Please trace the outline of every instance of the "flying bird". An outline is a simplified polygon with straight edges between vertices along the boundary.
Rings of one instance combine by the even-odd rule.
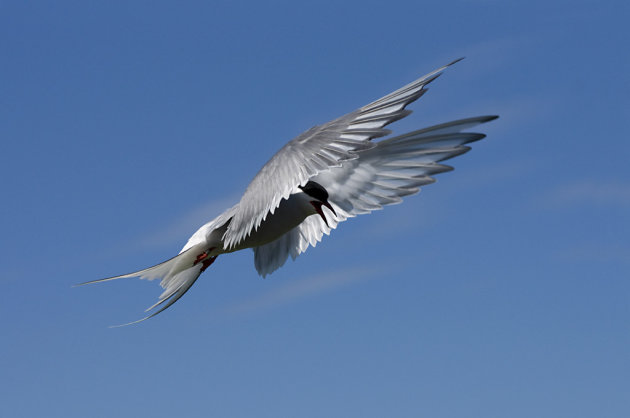
[[[189,239],[178,255],[155,266],[124,275],[86,282],[80,285],[134,277],[150,280],[159,279],[163,292],[156,303],[145,311],[158,310],[143,318],[125,325],[140,322],[159,314],[180,299],[219,255],[252,248],[256,271],[264,277],[281,267],[290,256],[294,259],[348,218],[378,210],[387,205],[400,203],[403,197],[417,193],[421,187],[435,182],[433,176],[454,169],[442,162],[471,150],[466,144],[482,139],[486,135],[466,131],[477,125],[493,120],[499,116],[482,116],[457,120],[377,141],[373,140],[390,135],[385,126],[410,114],[407,106],[421,97],[427,90],[427,86],[460,58],[371,103],[327,123],[311,128],[286,144],[260,170],[248,186],[238,203],[198,229]]]

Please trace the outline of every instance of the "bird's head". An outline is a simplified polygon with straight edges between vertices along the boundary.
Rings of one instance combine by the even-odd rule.
[[[300,186],[300,189],[310,198],[309,202],[313,207],[316,213],[320,215],[320,216],[328,227],[330,227],[324,214],[322,209],[322,205],[326,207],[336,216],[336,212],[331,205],[328,200],[329,196],[325,188],[319,184],[313,181],[308,181],[304,186]]]

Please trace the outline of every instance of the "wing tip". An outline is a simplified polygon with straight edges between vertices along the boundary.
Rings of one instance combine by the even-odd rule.
[[[453,65],[465,59],[467,57],[463,56],[454,60],[447,64],[446,65],[445,67],[448,67]]]

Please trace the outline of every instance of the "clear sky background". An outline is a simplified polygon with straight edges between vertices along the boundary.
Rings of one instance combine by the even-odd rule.
[[[365,1],[355,2],[198,2],[114,1],[0,2],[0,176],[2,183],[0,262],[0,416],[5,417],[529,417],[627,417],[630,413],[630,138],[629,2]],[[457,168],[403,204],[346,222],[322,243],[264,280],[256,275],[251,250],[220,257],[187,294],[167,312],[137,326],[114,329],[106,327],[140,318],[161,292],[157,282],[129,280],[73,289],[72,284],[144,268],[175,255],[196,228],[236,201],[254,174],[283,144],[306,129],[361,106],[462,55],[467,57],[432,84],[429,93],[410,107],[415,113],[391,127],[398,133],[462,117],[499,113],[501,119],[478,128],[489,135],[469,153],[450,162]]]

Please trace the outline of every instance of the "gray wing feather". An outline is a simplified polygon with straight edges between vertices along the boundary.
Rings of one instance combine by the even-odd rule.
[[[281,267],[286,261],[290,255],[294,260],[299,254],[300,232],[296,227],[278,239],[265,245],[253,248],[254,252],[254,262],[257,272],[263,277],[271,273]]]
[[[460,131],[497,118],[493,115],[459,120],[427,128],[378,142],[375,148],[360,154],[359,159],[345,163],[339,168],[321,173],[312,179],[327,189],[330,201],[340,208],[350,217],[380,209],[386,205],[400,203],[404,196],[417,193],[420,187],[435,182],[434,175],[452,170],[452,167],[440,163],[471,150],[466,144],[482,139],[486,135]]]
[[[329,202],[335,210],[336,216],[324,207],[328,227],[319,216],[309,216],[298,226],[281,238],[266,246],[263,251],[256,249],[256,265],[260,275],[267,275],[283,265],[290,255],[294,259],[310,247],[315,246],[326,235],[340,223],[351,217],[381,209],[387,205],[402,203],[403,197],[417,193],[421,187],[435,182],[434,175],[452,170],[452,167],[439,163],[467,152],[471,148],[465,145],[483,138],[483,134],[460,132],[476,125],[496,119],[496,116],[484,116],[455,121],[427,128],[378,142],[375,148],[359,153],[359,158],[343,163],[341,167],[322,173],[312,179],[327,189],[329,196]],[[263,257],[269,257],[273,262],[265,263]]]
[[[358,158],[358,153],[366,152],[375,146],[370,140],[390,134],[384,126],[412,113],[404,108],[423,95],[426,90],[425,86],[439,76],[441,72],[457,60],[442,67],[393,92],[357,110],[325,124],[311,128],[288,143],[263,167],[248,186],[238,205],[238,208],[224,236],[224,245],[226,249],[232,248],[258,228],[269,213],[273,213],[283,199],[287,198],[310,179],[319,174]]]

